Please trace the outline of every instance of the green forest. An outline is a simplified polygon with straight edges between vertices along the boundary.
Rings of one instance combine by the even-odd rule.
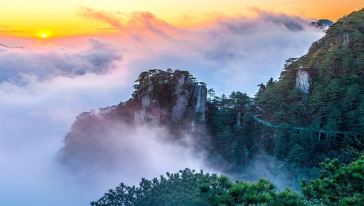
[[[147,206],[210,205],[223,206],[246,205],[323,205],[364,205],[364,49],[364,10],[360,10],[340,19],[327,30],[325,37],[312,44],[307,54],[299,58],[292,58],[287,60],[278,80],[270,79],[260,85],[259,90],[253,98],[242,92],[233,92],[229,95],[216,96],[213,89],[209,89],[207,95],[206,129],[210,137],[209,145],[205,145],[212,166],[217,165],[223,168],[228,175],[242,172],[251,159],[262,153],[273,157],[280,161],[294,174],[300,184],[300,188],[280,190],[266,178],[256,181],[242,181],[229,177],[186,169],[174,174],[168,173],[164,176],[150,180],[143,179],[138,186],[127,186],[123,184],[109,191],[99,200],[90,204],[94,206],[119,206],[126,205]],[[299,72],[307,76],[308,89],[297,86]]]
[[[255,182],[233,181],[229,177],[206,173],[202,171],[198,172],[192,170],[186,169],[174,174],[168,173],[164,176],[150,180],[143,179],[138,186],[127,186],[122,183],[116,188],[111,190],[96,202],[92,202],[91,206],[152,206],[224,206],[247,205],[297,206],[313,206],[336,205],[346,206],[353,205],[362,205],[364,201],[364,154],[356,160],[346,165],[341,163],[337,160],[328,160],[320,164],[321,169],[319,177],[309,182],[302,182],[302,194],[289,189],[278,191],[274,185],[269,180],[263,179]]]

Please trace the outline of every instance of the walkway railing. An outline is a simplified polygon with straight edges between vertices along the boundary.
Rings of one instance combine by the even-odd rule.
[[[255,121],[267,127],[278,129],[285,129],[289,128],[295,130],[302,131],[315,132],[319,133],[320,138],[322,133],[328,135],[333,134],[335,135],[340,134],[354,136],[360,135],[358,133],[349,131],[340,131],[319,129],[315,129],[308,127],[302,127],[290,126],[275,124],[271,122],[264,120],[260,118],[256,115],[254,115],[253,118]]]

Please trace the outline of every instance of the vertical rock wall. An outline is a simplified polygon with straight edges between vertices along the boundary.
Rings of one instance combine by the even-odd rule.
[[[135,98],[131,100],[138,103],[139,107],[134,112],[134,118],[136,123],[151,123],[155,125],[163,124],[161,125],[169,124],[175,127],[184,124],[190,125],[187,127],[192,127],[192,123],[195,119],[197,124],[205,121],[207,90],[206,85],[203,83],[195,82],[192,76],[185,72],[181,71],[167,72],[159,71],[147,75],[142,79],[140,81],[140,85]]]
[[[194,87],[194,91],[193,95],[194,99],[194,110],[195,115],[194,119],[195,119],[200,122],[204,122],[205,120],[206,107],[207,93],[207,89],[205,85],[200,83],[196,83]]]
[[[191,91],[189,91],[185,88],[184,87],[187,82],[186,81],[186,77],[185,75],[181,75],[177,80],[177,85],[176,83],[174,94],[176,98],[176,100],[172,110],[171,119],[173,123],[173,124],[177,124],[183,117],[185,114],[186,113],[189,101],[189,98]]]
[[[302,69],[302,67],[298,70],[296,78],[296,88],[297,88],[302,92],[305,94],[308,94],[309,92],[310,86],[310,82],[309,84],[310,79],[309,74],[307,70]]]
[[[115,155],[114,145],[107,142],[114,138],[123,138],[128,135],[128,131],[118,131],[116,135],[114,130],[122,128],[132,129],[143,124],[154,127],[162,127],[169,130],[168,138],[182,138],[189,133],[193,137],[199,137],[199,131],[203,131],[205,117],[207,92],[206,85],[202,83],[197,83],[193,77],[186,71],[173,71],[151,70],[146,72],[141,73],[134,86],[135,90],[131,99],[121,104],[114,106],[102,109],[98,113],[94,112],[90,112],[81,114],[74,123],[70,131],[65,138],[65,144],[60,153],[60,158],[63,163],[72,167],[78,167],[82,161],[86,165],[99,167],[107,162],[107,165],[112,166],[112,160]]]

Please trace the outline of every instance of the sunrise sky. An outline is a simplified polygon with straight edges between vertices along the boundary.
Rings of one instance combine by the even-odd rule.
[[[45,0],[35,0],[30,2],[29,0],[6,1],[2,0],[0,10],[0,35],[30,38],[38,38],[43,39],[70,36],[88,35],[110,33],[115,32],[115,28],[113,28],[103,22],[97,21],[91,21],[83,16],[83,10],[89,8],[106,13],[116,19],[123,21],[127,21],[133,12],[149,12],[153,14],[157,17],[175,26],[183,27],[187,27],[205,24],[214,19],[218,18],[254,15],[254,10],[262,10],[315,19],[324,18],[335,20],[352,11],[364,7],[364,0],[352,0],[348,1],[338,0],[274,0],[227,0],[223,1],[219,0],[186,0],[182,1],[174,0],[163,0],[145,1],[141,0],[125,1],[105,0],[101,1],[97,0],[55,0],[51,1]]]
[[[144,148],[147,144],[132,143],[130,157],[136,158],[126,166],[120,163],[122,170],[95,172],[86,168],[84,173],[74,173],[64,169],[57,159],[66,137],[76,117],[80,113],[119,104],[128,100],[133,92],[133,86],[140,73],[152,69],[165,69],[170,68],[189,71],[199,81],[205,82],[208,88],[213,88],[217,95],[229,94],[233,91],[242,91],[253,97],[259,89],[258,85],[266,82],[271,78],[278,79],[286,59],[303,56],[313,43],[325,35],[325,29],[311,25],[312,21],[324,18],[334,20],[364,7],[364,0],[163,0],[18,0],[0,0],[0,182],[0,205],[13,206],[85,206],[121,181],[131,184],[139,182],[141,177],[157,177],[167,171],[177,171],[182,168],[189,168],[201,163],[198,158],[190,158],[178,149],[156,146]],[[149,143],[151,134],[147,133],[148,141],[139,141]],[[135,140],[134,132],[129,140]]]

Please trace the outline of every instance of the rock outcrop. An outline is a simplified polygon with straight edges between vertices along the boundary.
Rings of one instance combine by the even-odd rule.
[[[307,94],[309,93],[310,85],[309,81],[310,81],[309,71],[308,73],[307,69],[303,69],[301,66],[297,72],[296,79],[296,88],[298,88],[302,93]]]
[[[140,125],[166,128],[170,134],[170,139],[176,139],[181,138],[186,134],[191,134],[205,122],[207,90],[205,84],[201,82],[196,82],[193,76],[186,71],[172,70],[170,69],[166,71],[158,70],[151,70],[141,73],[134,86],[135,90],[132,98],[125,102],[115,106],[99,109],[99,112],[86,112],[81,114],[77,117],[65,139],[65,144],[60,154],[62,162],[66,164],[77,165],[80,161],[92,164],[99,161],[104,163],[106,159],[111,160],[115,154],[107,154],[112,146],[105,143],[110,135],[111,130],[119,125],[123,125],[127,124],[131,127],[136,127]],[[121,131],[120,134],[122,136],[125,131]],[[100,140],[106,141],[100,143]]]
[[[187,125],[194,120],[195,120],[201,123],[205,121],[207,91],[205,83],[196,82],[192,76],[186,71],[171,71],[151,70],[141,74],[138,80],[139,84],[136,86],[137,90],[135,91],[133,99],[128,101],[136,103],[137,107],[134,112],[135,119],[136,123],[146,123],[155,125],[159,125],[171,127],[179,127]]]
[[[319,20],[312,22],[311,21],[311,25],[321,29],[327,29],[335,23],[330,20],[326,19],[319,19]]]

